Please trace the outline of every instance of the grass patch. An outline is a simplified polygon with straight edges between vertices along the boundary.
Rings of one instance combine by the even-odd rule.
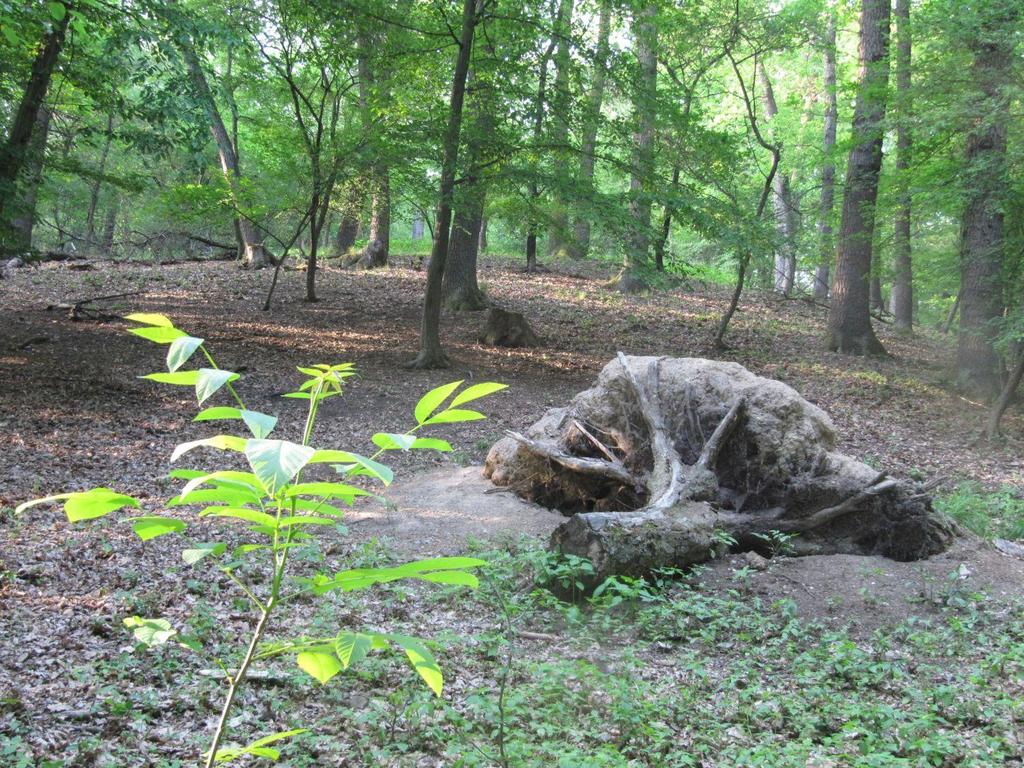
[[[935,498],[934,504],[938,510],[952,517],[973,532],[986,539],[999,538],[1013,540],[1024,539],[1024,500],[1016,496],[1013,488],[1005,486],[996,491],[986,491],[978,482],[960,483],[951,493]]]

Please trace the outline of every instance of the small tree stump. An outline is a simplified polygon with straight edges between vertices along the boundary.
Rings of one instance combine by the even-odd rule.
[[[572,516],[552,534],[551,548],[590,559],[595,569],[594,584],[613,574],[642,576],[661,566],[684,567],[710,559],[723,539],[733,539],[744,550],[765,549],[765,534],[786,535],[797,554],[847,554],[880,555],[903,561],[925,558],[948,548],[958,528],[933,510],[924,488],[912,488],[834,450],[836,435],[829,417],[785,384],[753,375],[739,364],[697,359],[630,357],[620,354],[602,372],[594,387],[576,396],[567,407],[551,409],[523,434],[511,432],[489,452],[484,473],[497,485],[509,486],[517,495]]]
[[[480,343],[491,346],[506,347],[535,347],[540,345],[540,340],[533,331],[522,314],[505,310],[497,307],[493,307],[488,310],[484,328],[479,338]]]

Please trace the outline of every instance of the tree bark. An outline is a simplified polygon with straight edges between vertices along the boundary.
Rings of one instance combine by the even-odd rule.
[[[824,159],[821,174],[820,208],[818,228],[819,242],[819,261],[815,275],[814,298],[820,301],[828,300],[831,266],[834,256],[834,246],[832,220],[834,203],[835,167],[832,157],[836,141],[837,125],[836,27],[836,10],[830,10],[826,32],[824,58],[824,94],[826,99],[822,148]]]
[[[419,354],[408,366],[414,368],[428,368],[447,367],[448,361],[440,342],[439,330],[442,299],[441,290],[450,233],[455,175],[457,166],[466,84],[478,13],[482,13],[483,0],[463,0],[462,19],[458,53],[454,69],[450,96],[448,117],[444,139],[436,223],[425,291]]]
[[[534,105],[532,121],[533,156],[530,162],[528,192],[528,215],[526,245],[526,271],[533,272],[537,270],[537,251],[540,192],[539,176],[540,169],[537,157],[541,150],[544,128],[544,112],[547,99],[547,84],[549,63],[557,41],[553,35],[550,44],[542,54],[539,65],[538,82]]]
[[[110,204],[106,212],[104,224],[103,237],[100,247],[100,254],[105,257],[109,257],[112,253],[116,231],[117,217],[120,204],[119,198],[115,198]]]
[[[657,6],[647,4],[634,15],[635,53],[638,65],[638,78],[633,90],[634,147],[631,165],[629,203],[631,225],[626,237],[623,270],[618,280],[619,292],[630,293],[644,290],[647,285],[643,272],[649,261],[651,209],[649,190],[653,168],[653,150],[657,65],[657,29],[655,21]]]
[[[42,45],[33,62],[30,75],[14,118],[6,142],[0,150],[0,253],[4,253],[20,243],[23,236],[11,231],[12,220],[18,215],[20,193],[18,182],[33,147],[33,136],[39,125],[39,117],[53,72],[64,44],[71,13],[69,6],[63,3],[64,16],[57,21],[43,39]]]
[[[787,296],[791,294],[794,286],[796,261],[795,242],[796,216],[792,196],[789,176],[784,173],[777,173],[774,178],[772,197],[773,208],[779,245],[775,253],[773,276],[773,286],[775,291]],[[762,89],[762,98],[766,120],[771,121],[778,115],[778,108],[771,82],[766,70],[761,63],[757,73]]]
[[[905,332],[911,332],[913,324],[913,285],[911,235],[911,196],[908,177],[912,147],[910,120],[913,113],[911,87],[912,36],[910,22],[910,0],[896,0],[894,9],[898,37],[896,69],[897,145],[896,171],[899,188],[894,226],[895,270],[891,299],[896,329]]]
[[[390,170],[386,162],[378,157],[372,164],[369,171],[370,203],[370,226],[367,246],[359,262],[360,267],[370,269],[386,266],[389,258],[391,214]],[[373,118],[371,104],[374,98],[373,90],[377,82],[370,63],[370,41],[368,32],[361,29],[356,40],[358,48],[357,67],[359,75],[359,105],[364,133],[368,138],[374,134]]]
[[[336,258],[344,257],[353,246],[357,239],[360,225],[359,220],[359,215],[362,204],[363,189],[358,179],[350,183],[346,197],[341,220],[335,238],[332,252],[332,256]]]
[[[1013,48],[1011,29],[1020,11],[1010,4],[995,4],[999,9],[984,12],[985,20],[979,29],[969,31],[968,45],[974,56],[972,79],[979,89],[980,103],[973,105],[972,117],[975,122],[968,136],[965,162],[968,181],[960,238],[961,290],[957,364],[957,381],[963,390],[987,397],[996,396],[1001,386],[1001,362],[993,344],[1004,305],[1001,281],[1004,239],[1003,204],[1007,190],[1005,174],[1009,101],[1004,89],[1011,76]]]
[[[1018,351],[1018,360],[1013,370],[1007,380],[999,396],[993,405],[986,425],[985,436],[987,440],[992,441],[999,435],[999,427],[1002,417],[1013,398],[1024,376],[1024,348]]]
[[[39,188],[42,182],[51,115],[51,110],[44,104],[37,114],[37,124],[30,141],[28,156],[24,164],[19,185],[19,196],[12,210],[11,229],[11,251],[22,254],[32,251],[32,244]]]
[[[554,32],[557,42],[554,58],[555,74],[551,104],[552,126],[550,135],[555,163],[554,175],[559,178],[555,191],[548,235],[548,257],[560,257],[569,253],[569,234],[567,190],[562,187],[565,182],[561,180],[562,170],[566,165],[569,136],[569,117],[571,98],[569,90],[570,42],[574,0],[560,0]]]
[[[242,195],[241,182],[242,175],[234,145],[223,121],[194,48],[188,41],[178,40],[178,46],[185,62],[189,78],[203,106],[211,125],[211,132],[217,145],[222,171],[228,183],[236,208],[240,205]],[[236,210],[236,228],[244,247],[243,260],[246,266],[257,269],[267,266],[269,259],[264,247],[262,238],[254,224],[247,218]]]
[[[655,267],[658,272],[665,271],[665,255],[672,224],[673,208],[672,204],[666,204],[664,208],[657,238],[654,245]],[[679,165],[675,165],[673,169],[671,189],[673,193],[677,193],[681,169]]]
[[[601,3],[599,15],[598,37],[593,66],[592,82],[586,103],[581,150],[581,156],[577,187],[578,193],[588,204],[592,204],[594,195],[593,181],[595,166],[595,155],[597,135],[601,120],[601,110],[603,102],[607,72],[607,65],[610,49],[609,42],[611,7],[609,0],[605,0]],[[577,212],[574,227],[574,241],[571,245],[569,255],[574,258],[584,258],[589,253],[591,232],[590,211]]]
[[[888,80],[888,51],[890,8],[888,0],[861,0],[860,35],[860,74],[853,124],[854,145],[848,161],[835,273],[829,317],[827,346],[830,350],[862,355],[886,354],[872,327],[869,306],[869,284],[878,182],[882,160],[883,126],[885,111],[885,96]]]
[[[97,246],[95,220],[102,183],[102,176],[105,172],[110,149],[112,143],[114,118],[113,111],[108,117],[103,148],[97,170],[97,176],[93,181],[90,191],[90,201],[87,215],[86,232],[86,246],[90,251]]]

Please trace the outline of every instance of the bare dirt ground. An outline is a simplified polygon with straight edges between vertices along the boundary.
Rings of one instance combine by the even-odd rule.
[[[302,274],[284,272],[271,313],[259,311],[270,274],[245,272],[225,263],[156,266],[101,264],[82,272],[60,265],[20,270],[0,284],[0,655],[0,693],[38,724],[59,720],[36,744],[63,743],[82,727],[81,706],[90,686],[57,673],[110,656],[126,642],[119,624],[126,592],[144,590],[149,609],[173,619],[187,615],[195,599],[181,592],[170,536],[144,546],[123,530],[68,525],[59,510],[39,510],[15,520],[10,509],[30,497],[103,485],[133,494],[155,512],[173,488],[164,478],[176,443],[213,433],[216,427],[189,424],[197,408],[190,390],[156,385],[135,377],[163,369],[163,349],[125,333],[126,324],[115,319],[75,322],[49,305],[132,291],[139,294],[97,305],[113,314],[146,311],[166,313],[181,327],[206,339],[220,366],[243,373],[239,388],[251,408],[281,416],[280,437],[298,438],[304,404],[279,397],[296,383],[295,365],[352,361],[361,373],[344,396],[325,403],[315,444],[366,452],[371,433],[410,427],[412,406],[425,390],[454,379],[505,382],[510,390],[485,401],[489,419],[439,431],[457,447],[453,454],[398,457],[390,507],[367,507],[347,520],[356,544],[380,537],[407,554],[452,554],[471,539],[515,535],[545,537],[559,522],[558,516],[491,490],[476,474],[488,447],[507,429],[521,429],[586,386],[615,353],[714,357],[710,343],[727,295],[721,289],[681,290],[627,298],[604,289],[599,266],[563,265],[562,271],[529,276],[502,262],[486,262],[480,276],[492,300],[526,315],[546,345],[535,350],[497,350],[477,344],[480,314],[445,315],[443,337],[456,362],[450,370],[409,372],[400,367],[415,355],[424,273],[403,265],[368,274],[327,269],[319,276],[320,303],[302,302]],[[858,360],[822,351],[822,309],[754,294],[745,298],[724,357],[789,384],[832,415],[840,435],[839,449],[900,477],[965,479],[1024,488],[1024,412],[1012,409],[1004,420],[1005,441],[995,446],[975,442],[986,408],[946,389],[952,342],[929,331],[907,339],[879,328],[891,359]],[[770,599],[788,595],[812,618],[861,623],[865,631],[917,609],[957,571],[971,585],[1008,598],[1024,594],[1024,564],[969,540],[927,564],[897,564],[872,558],[803,558],[755,574],[741,588]],[[722,561],[704,574],[709,589],[735,589],[737,561]]]

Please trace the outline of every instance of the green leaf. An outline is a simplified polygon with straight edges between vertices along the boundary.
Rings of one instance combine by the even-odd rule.
[[[211,484],[217,487],[222,486],[250,493],[257,502],[260,498],[260,481],[254,474],[235,470],[221,470],[210,473],[205,473],[192,470],[173,470],[168,474],[172,477],[184,478],[190,480],[183,488],[178,498],[184,498],[186,504],[191,497],[191,493],[200,486],[206,484]]]
[[[405,652],[410,662],[415,670],[437,696],[441,697],[443,686],[443,677],[440,669],[432,655],[418,639],[402,635],[393,634],[387,635],[388,639],[401,647]]]
[[[318,482],[302,483],[291,486],[285,490],[285,497],[290,498],[296,496],[310,496],[328,498],[339,498],[351,505],[355,498],[361,496],[371,496],[372,494],[362,488],[340,483]]]
[[[448,407],[453,408],[471,401],[484,397],[502,390],[507,389],[507,385],[493,382],[485,382],[468,387],[457,395]]]
[[[212,369],[202,368],[198,370],[198,376],[195,383],[197,399],[200,405],[204,402],[226,384],[239,379],[239,374],[232,372],[219,369]]]
[[[56,21],[61,21],[65,16],[67,12],[67,8],[63,3],[57,2],[48,2],[47,5],[50,15]]]
[[[334,646],[335,651],[343,669],[347,670],[351,666],[358,663],[366,656],[373,646],[373,638],[367,634],[343,632],[336,637]]]
[[[251,755],[255,757],[263,757],[275,761],[280,758],[280,751],[266,746],[276,742],[308,731],[308,729],[296,729],[288,731],[275,733],[261,738],[244,747],[218,749],[214,758],[215,763],[224,763],[235,760],[246,755]]]
[[[138,616],[133,616],[123,619],[123,625],[131,630],[136,640],[148,647],[163,645],[177,634],[168,621],[163,619],[145,619]]]
[[[426,449],[442,451],[451,451],[452,447],[447,441],[435,438],[424,438],[406,434],[384,433],[377,433],[371,438],[373,443],[384,450],[399,450],[406,451],[412,449]]]
[[[463,383],[463,379],[436,388],[425,394],[418,402],[414,409],[414,413],[417,423],[423,424],[430,415]]]
[[[238,452],[245,452],[250,441],[237,436],[223,434],[179,444],[175,448],[170,458],[171,462],[177,461],[182,455],[198,447],[210,447],[222,450],[230,450]]]
[[[261,439],[265,438],[272,432],[278,421],[277,417],[249,410],[242,410],[240,414],[243,421],[250,430],[255,438]]]
[[[129,519],[132,524],[132,528],[143,542],[170,533],[179,533],[187,528],[185,522],[177,519],[157,516],[142,516]]]
[[[188,371],[180,371],[168,373],[155,373],[142,376],[140,378],[151,380],[161,383],[176,385],[190,386],[194,386],[199,379],[199,370],[190,370]]]
[[[169,347],[166,361],[169,372],[177,371],[193,354],[203,343],[203,339],[186,335],[184,335],[173,340]]]
[[[322,684],[326,683],[343,669],[337,657],[333,654],[318,652],[304,652],[297,655],[296,662],[301,669]]]
[[[222,406],[213,406],[205,409],[195,416],[193,421],[198,422],[214,420],[224,420],[241,419],[242,410],[236,407]]]
[[[415,561],[401,565],[398,569],[417,573],[432,570],[438,570],[461,569],[482,567],[487,565],[487,561],[476,558],[454,556],[456,557],[444,557],[432,558]]]
[[[465,571],[453,570],[451,571],[442,571],[430,573],[418,574],[415,578],[430,582],[445,584],[464,586],[476,589],[479,585],[479,579],[474,575]]]
[[[129,329],[130,333],[159,344],[171,344],[176,340],[188,336],[185,332],[173,327],[151,326]]]
[[[172,321],[164,315],[157,313],[136,313],[125,316],[125,319],[131,321],[140,323],[145,325],[163,327],[174,327]]]
[[[226,551],[226,544],[222,543],[210,543],[208,544],[199,544],[195,548],[187,549],[182,551],[182,559],[187,565],[192,565],[209,556],[218,557]]]
[[[172,321],[164,315],[157,313],[136,313],[125,316],[125,319],[131,321],[140,323],[145,325],[163,327],[174,327]]]
[[[242,507],[234,507],[212,506],[205,509],[199,513],[201,517],[228,517],[235,518],[258,524],[267,526],[272,529],[277,526],[277,521],[274,516],[263,512]]]
[[[100,487],[88,491],[61,495],[66,499],[64,506],[64,510],[70,523],[102,517],[112,512],[125,507],[141,507],[140,503],[132,497],[112,491],[111,489]],[[17,511],[28,505],[23,505]]]
[[[454,409],[450,409],[441,412],[422,423],[427,425],[465,422],[486,419],[485,415],[479,412],[471,410]]]
[[[254,472],[268,495],[275,496],[279,490],[293,479],[312,458],[315,453],[313,448],[288,441],[280,440],[250,439],[245,449],[245,454]]]
[[[380,480],[385,486],[390,485],[394,476],[393,471],[388,467],[376,461],[357,454],[349,454],[349,463],[336,465],[335,470],[342,474],[370,476]]]

